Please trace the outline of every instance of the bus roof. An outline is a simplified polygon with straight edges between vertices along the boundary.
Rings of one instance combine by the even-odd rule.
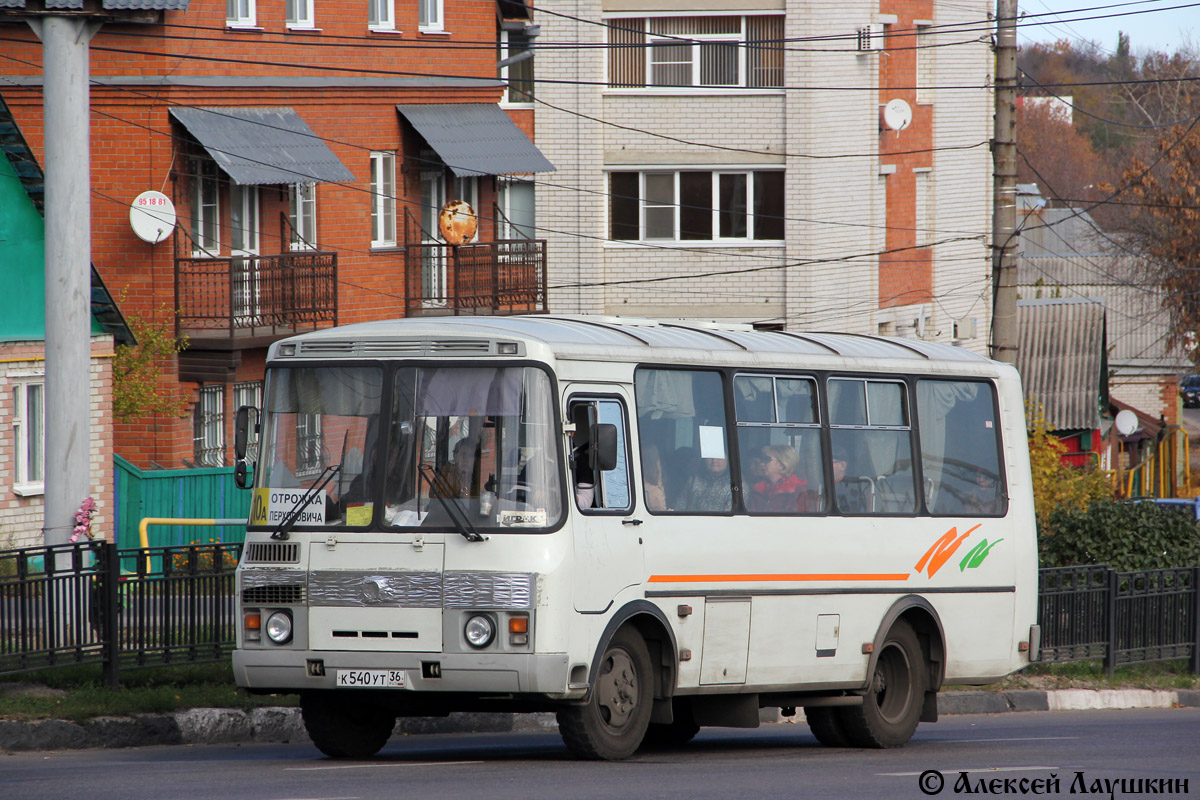
[[[773,357],[804,356],[825,359],[903,360],[928,364],[953,362],[960,366],[996,364],[985,357],[960,347],[918,340],[840,333],[758,330],[747,324],[693,320],[661,320],[615,316],[550,314],[500,317],[457,317],[411,318],[360,323],[307,333],[278,342],[271,347],[270,358],[278,357],[281,344],[296,343],[298,357],[469,357],[495,354],[494,344],[500,340],[543,344],[558,358],[621,360],[699,359],[769,361]],[[653,350],[670,351],[652,355]]]

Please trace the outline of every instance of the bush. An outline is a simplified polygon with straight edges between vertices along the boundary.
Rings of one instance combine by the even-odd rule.
[[[1043,567],[1094,564],[1105,564],[1119,571],[1127,571],[1200,565],[1200,528],[1194,520],[1177,512],[1149,502],[1120,502],[1106,500],[1091,503],[1085,512],[1061,507],[1050,514],[1049,525],[1054,535],[1040,537]]]

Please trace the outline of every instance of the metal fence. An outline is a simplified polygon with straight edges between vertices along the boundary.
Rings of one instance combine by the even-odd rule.
[[[91,541],[79,544],[0,551],[0,675],[85,664],[103,664],[105,684],[116,687],[121,669],[222,661],[230,657],[234,640],[234,574],[241,550],[240,542],[121,550],[106,541]]]
[[[1111,674],[1117,665],[1188,658],[1191,672],[1200,673],[1200,567],[1118,572],[1102,565],[1041,569],[1039,576],[1039,623],[1041,627],[1040,662],[1048,663],[1102,658],[1105,671]]]
[[[0,676],[80,664],[103,664],[106,684],[116,687],[121,670],[185,663],[220,662],[230,657],[235,637],[234,573],[243,545],[230,543],[124,549],[105,541],[0,551]],[[1187,658],[1191,671],[1200,674],[1200,567],[1119,573],[1100,565],[1040,570],[1038,615],[1042,634],[1039,661],[1045,663],[1101,659],[1108,673],[1119,665]]]

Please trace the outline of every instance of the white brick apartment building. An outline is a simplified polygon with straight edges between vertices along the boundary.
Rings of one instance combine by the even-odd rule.
[[[536,142],[558,171],[537,179],[537,235],[548,240],[551,312],[713,318],[803,329],[923,336],[986,351],[991,301],[988,233],[990,226],[992,93],[989,87],[993,58],[987,38],[988,4],[975,0],[947,5],[925,0],[835,3],[791,0],[548,0],[536,9]],[[904,130],[885,129],[881,120],[886,103],[905,100],[912,120]],[[860,51],[856,32],[871,25],[881,34]]]

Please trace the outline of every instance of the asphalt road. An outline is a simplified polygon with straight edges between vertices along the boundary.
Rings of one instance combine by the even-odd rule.
[[[446,798],[605,798],[628,796],[659,798],[881,798],[926,798],[939,779],[923,772],[937,769],[943,782],[938,797],[1028,794],[1110,796],[1104,779],[1143,780],[1170,780],[1173,793],[1156,784],[1160,796],[1200,797],[1200,709],[1174,709],[1030,713],[944,717],[937,725],[922,725],[907,748],[888,751],[837,750],[819,746],[804,724],[774,724],[747,731],[707,729],[688,747],[675,751],[641,754],[621,764],[572,761],[556,734],[524,734],[411,736],[393,739],[377,758],[357,763],[325,759],[310,744],[172,747],[0,755],[0,798],[72,800],[191,798],[275,800],[343,800],[399,797],[427,800]],[[1118,784],[1113,796],[1129,796]],[[970,793],[960,784],[969,779]]]

